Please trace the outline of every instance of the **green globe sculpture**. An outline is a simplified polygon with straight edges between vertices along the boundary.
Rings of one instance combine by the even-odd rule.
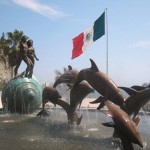
[[[6,84],[2,90],[1,100],[2,102],[3,109],[7,109],[9,113],[16,113],[27,114],[32,113],[37,109],[38,109],[42,102],[42,93],[43,89],[42,87],[35,77],[33,75],[33,77],[29,79],[26,77],[18,77],[12,80]]]

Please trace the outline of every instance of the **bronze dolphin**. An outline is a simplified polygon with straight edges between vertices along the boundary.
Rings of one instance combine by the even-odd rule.
[[[44,108],[46,103],[49,101],[55,104],[55,103],[59,97],[60,99],[61,97],[59,93],[58,93],[57,89],[53,88],[54,87],[45,86],[43,90],[42,96],[42,100],[43,110]]]
[[[94,89],[85,81],[82,81],[81,83],[76,86],[75,85],[72,89],[71,87],[70,96],[70,105],[72,108],[72,109],[76,110],[76,109],[79,105],[79,108],[84,98],[90,93],[94,93]]]
[[[75,79],[77,75],[79,72],[77,70],[73,69],[72,68],[69,64],[68,69],[68,71],[63,74],[54,82],[53,86],[54,88],[59,84],[64,83],[69,84],[73,84],[75,81]]]
[[[106,102],[105,100],[105,105],[106,105],[109,111],[108,116],[112,117],[112,118],[114,122],[115,123],[111,122],[103,123],[104,126],[113,127],[115,128],[122,142],[123,148],[125,150],[134,150],[132,143],[137,144],[142,147],[143,147],[143,144],[139,133],[136,127],[138,124],[140,120],[139,118],[135,118],[133,121],[128,114],[121,109],[115,104],[107,100]]]
[[[118,87],[122,89],[130,95],[126,100],[125,103],[126,109],[125,111],[130,115],[134,114],[133,115],[133,118],[135,118],[138,113],[143,106],[150,100],[150,88],[146,88],[142,90],[138,91],[134,89],[125,87]]]
[[[91,68],[89,68],[81,70],[77,76],[76,80],[73,86],[75,86],[81,82],[81,81],[86,80],[98,93],[102,95],[98,99],[99,103],[100,101],[101,103],[98,109],[102,108],[104,105],[104,99],[106,98],[108,99],[119,106],[124,108],[124,98],[118,87],[116,85],[112,80],[112,79],[108,77],[108,75],[100,71],[99,70],[95,63],[92,59],[90,59],[91,63]]]
[[[56,104],[60,106],[66,111],[68,119],[68,123],[69,125],[73,125],[75,124],[79,125],[82,119],[82,116],[78,118],[78,116],[76,112],[75,113],[75,109],[71,109],[73,108],[66,102],[60,99],[61,97],[58,92],[56,88],[52,87],[50,87],[46,86],[43,90],[42,99],[43,108],[42,109],[37,115],[37,116],[41,116],[42,115],[47,116],[45,115],[46,111],[44,110],[45,108],[45,104],[49,101],[55,105],[56,105]]]
[[[72,88],[72,86],[74,83],[77,76],[79,72],[76,70],[72,68],[73,67],[69,65],[68,67],[68,71],[61,75],[55,82],[53,86],[54,87],[55,87],[59,84],[63,83],[67,84],[67,86],[71,89],[70,94],[70,107],[71,105],[72,109],[76,109],[78,105],[80,106],[82,102],[82,101],[89,93],[93,93],[94,91],[94,89],[85,81],[81,82],[78,86]]]
[[[49,101],[53,103],[55,105],[56,105],[55,102],[55,100],[56,102],[58,98],[62,98],[61,97],[58,92],[55,88],[46,86],[46,83],[42,93],[42,110],[36,115],[41,117],[42,116],[46,116],[44,117],[49,116],[50,112],[46,110],[45,109],[45,104]]]

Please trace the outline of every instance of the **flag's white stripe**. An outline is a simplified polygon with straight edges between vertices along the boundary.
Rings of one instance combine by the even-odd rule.
[[[90,27],[85,31],[84,32],[84,44],[82,48],[83,53],[89,45],[93,43],[93,26],[92,26]]]

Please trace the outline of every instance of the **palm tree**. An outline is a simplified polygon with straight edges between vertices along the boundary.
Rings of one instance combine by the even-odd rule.
[[[0,39],[0,60],[1,58],[4,62],[6,66],[6,61],[7,53],[9,50],[10,41],[6,39],[5,34],[3,31],[1,38]]]
[[[23,31],[20,31],[16,29],[12,32],[3,33],[5,32],[3,32],[0,38],[0,61],[3,61],[5,66],[4,65],[5,69],[5,72],[3,68],[3,63],[1,64],[0,69],[1,69],[0,72],[3,74],[4,71],[4,76],[6,76],[6,71],[7,73],[7,77],[9,78],[13,77],[13,68],[16,64],[19,54],[20,50],[19,51],[19,46],[21,39],[24,34]],[[0,86],[2,86],[1,82],[0,81]]]
[[[9,47],[9,51],[7,53],[9,56],[9,63],[11,66],[15,66],[16,64],[17,58],[18,60],[19,50],[19,43],[23,35],[23,31],[20,31],[16,29],[15,28],[14,32],[7,32],[7,35],[8,39],[7,39],[10,44]]]

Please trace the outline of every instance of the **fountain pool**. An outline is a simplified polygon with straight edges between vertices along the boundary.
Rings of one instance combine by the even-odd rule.
[[[77,111],[78,115],[83,114],[83,118],[81,124],[78,128],[74,127],[67,127],[67,117],[66,113],[63,109],[59,108],[53,108],[49,109],[50,113],[50,117],[36,117],[36,115],[40,110],[32,114],[28,115],[14,114],[10,114],[0,115],[0,150],[14,150],[18,149],[23,150],[120,150],[119,146],[120,144],[119,139],[113,139],[112,136],[113,132],[113,128],[109,128],[102,125],[101,123],[112,120],[103,113],[96,110],[90,110],[86,109]],[[150,116],[146,115],[141,115],[141,121],[138,126],[138,128],[145,146],[144,150],[150,150]],[[134,150],[143,150],[138,145],[134,145]]]

